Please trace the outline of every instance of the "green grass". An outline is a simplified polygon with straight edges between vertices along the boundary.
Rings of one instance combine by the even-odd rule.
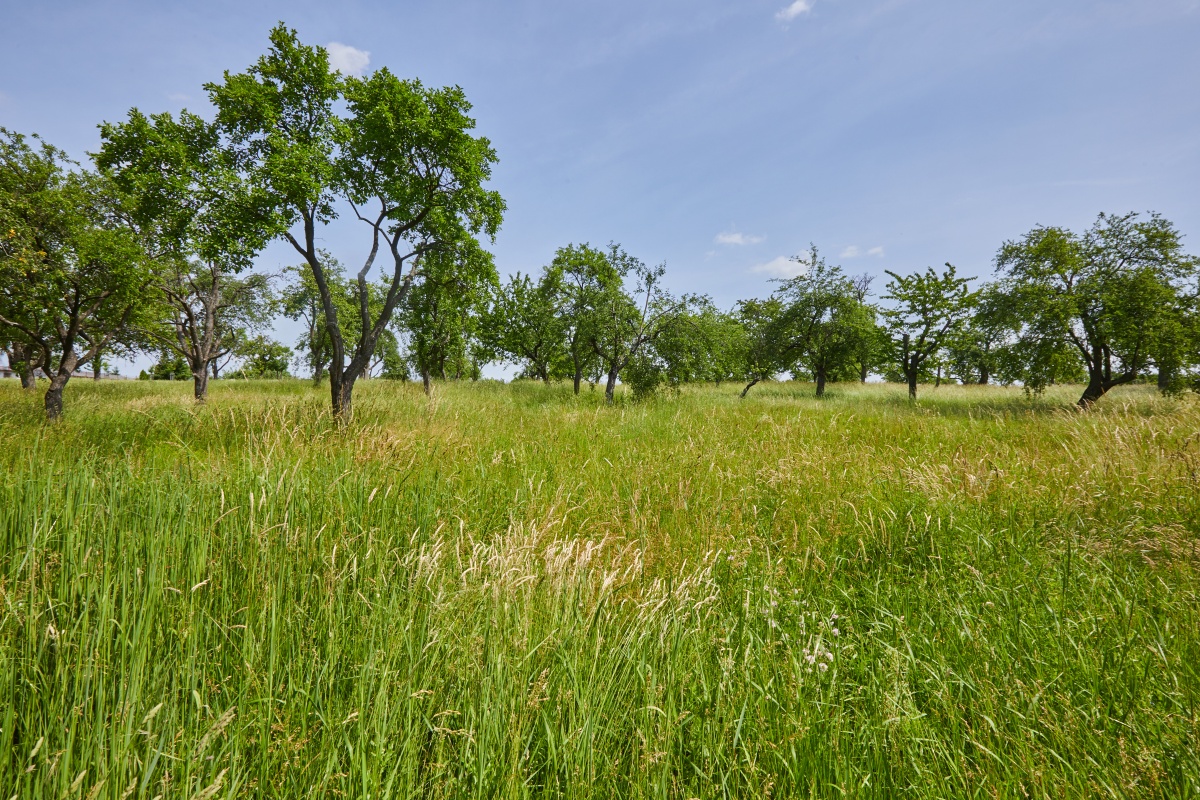
[[[43,424],[40,398],[0,382],[0,798],[417,797],[1200,797],[1200,402],[1160,399],[1143,387],[1114,392],[1089,413],[1074,412],[1075,386],[1030,401],[1018,389],[925,387],[916,406],[895,386],[833,386],[821,402],[802,384],[765,384],[739,402],[735,386],[696,388],[650,403],[603,407],[602,394],[529,384],[439,385],[431,402],[416,387],[377,381],[358,385],[353,426],[339,431],[327,416],[327,393],[300,382],[213,384],[207,406],[192,405],[189,384],[71,382],[61,424]]]

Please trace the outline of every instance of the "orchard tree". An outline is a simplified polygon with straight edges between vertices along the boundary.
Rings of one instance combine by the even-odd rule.
[[[396,325],[407,334],[410,359],[421,378],[426,395],[432,395],[432,379],[478,378],[480,361],[479,324],[487,303],[499,281],[491,255],[472,238],[464,237],[451,248],[440,248],[422,257],[424,278],[409,294]]]
[[[741,379],[748,380],[739,397],[744,398],[752,388],[760,382],[771,378],[789,367],[784,362],[787,357],[780,346],[782,319],[785,306],[779,297],[773,296],[764,300],[754,299],[739,301],[735,313],[742,329],[741,358]]]
[[[59,419],[63,409],[63,391],[73,373],[99,355],[129,342],[131,332],[155,313],[149,291],[154,264],[141,246],[138,236],[125,223],[118,195],[103,177],[76,170],[62,151],[35,139],[36,146],[22,136],[0,128],[0,202],[11,227],[10,241],[23,243],[0,254],[0,326],[27,348],[26,364],[43,369],[51,379],[43,402],[49,420]]]
[[[1122,215],[1101,214],[1091,228],[1082,235],[1057,227],[1037,227],[1019,240],[1004,243],[996,257],[997,269],[1015,317],[1021,321],[1014,348],[1023,366],[1023,381],[1035,392],[1053,380],[1062,359],[1047,356],[1070,351],[1084,364],[1088,382],[1077,404],[1085,410],[1114,387],[1134,381],[1154,359],[1167,367],[1184,360],[1185,338],[1171,336],[1184,284],[1196,274],[1198,261],[1184,252],[1180,234],[1171,223],[1155,213],[1144,219],[1133,213]]]
[[[480,326],[481,337],[489,348],[506,360],[524,365],[524,374],[548,383],[556,367],[567,360],[566,336],[567,322],[562,309],[564,299],[562,270],[547,268],[535,283],[533,276],[517,273],[495,291]]]
[[[958,278],[955,267],[947,263],[945,272],[939,275],[932,267],[923,273],[918,272],[903,276],[887,271],[890,278],[884,299],[893,301],[894,306],[882,312],[892,337],[896,363],[907,383],[910,398],[916,400],[918,380],[931,361],[948,342],[961,333],[976,303],[977,295],[968,289],[970,279]]]
[[[186,360],[192,376],[196,402],[206,401],[208,376],[218,359],[233,352],[238,335],[265,328],[274,310],[269,280],[263,276],[236,277],[249,268],[271,234],[271,218],[265,197],[242,179],[232,151],[223,146],[218,126],[184,110],[177,118],[166,112],[148,117],[134,108],[123,123],[101,125],[101,149],[94,155],[97,166],[122,193],[129,222],[161,264],[154,286],[170,313],[144,333],[157,345],[170,348]]]
[[[802,274],[786,281],[776,293],[784,307],[777,328],[780,333],[780,363],[790,368],[802,364],[813,376],[818,397],[823,396],[827,380],[857,375],[861,364],[868,360],[874,344],[875,311],[859,299],[861,290],[835,266],[829,265],[813,245],[808,255],[794,258],[806,267]]]
[[[671,326],[676,325],[688,307],[688,298],[674,298],[661,287],[666,265],[650,267],[627,253],[618,244],[612,243],[605,254],[608,264],[615,273],[632,284],[632,291],[627,292],[622,284],[607,284],[596,299],[595,307],[586,323],[588,340],[606,380],[605,397],[610,404],[614,401],[615,389],[621,371],[647,347],[652,347],[656,340]]]
[[[401,80],[385,68],[359,79],[331,72],[327,50],[300,43],[295,32],[281,24],[270,32],[271,49],[243,74],[226,73],[222,83],[206,85],[219,123],[253,187],[264,195],[277,232],[303,257],[317,286],[330,342],[330,388],[334,415],[342,420],[351,416],[353,386],[368,370],[378,343],[397,309],[422,276],[423,257],[453,246],[464,237],[495,236],[505,207],[498,193],[484,188],[496,157],[489,140],[471,135],[470,105],[459,87],[429,89],[416,80]],[[370,250],[353,282],[360,334],[357,344],[350,347],[317,244],[321,228],[335,220],[344,206],[369,230]],[[377,257],[387,264],[382,270],[386,289],[377,313],[372,313],[369,288]]]
[[[557,250],[550,268],[551,273],[556,275],[562,289],[562,300],[560,309],[569,374],[573,381],[574,393],[578,396],[583,378],[598,371],[597,356],[591,344],[592,333],[599,320],[598,310],[603,299],[610,294],[621,291],[622,275],[618,266],[610,260],[612,248],[607,252],[586,244],[579,245],[570,244]]]
[[[988,284],[980,290],[978,303],[970,317],[955,336],[949,337],[944,348],[946,364],[950,374],[965,384],[987,385],[998,376],[1003,383],[1013,382],[1004,367],[1009,351],[1009,343],[1016,325],[1006,295],[996,284]]]

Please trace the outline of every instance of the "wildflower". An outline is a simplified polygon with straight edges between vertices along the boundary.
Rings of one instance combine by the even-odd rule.
[[[827,663],[822,662],[818,665],[819,671],[823,672],[827,671],[828,667]]]
[[[831,630],[832,636],[836,637],[840,635],[840,633],[839,629],[835,627]]]

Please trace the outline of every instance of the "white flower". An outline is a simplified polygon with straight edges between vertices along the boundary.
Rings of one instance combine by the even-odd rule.
[[[823,662],[818,665],[821,672],[825,672],[828,668],[828,664],[827,664]]]

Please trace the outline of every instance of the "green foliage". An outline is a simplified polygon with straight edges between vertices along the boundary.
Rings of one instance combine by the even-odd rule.
[[[354,381],[371,369],[378,340],[386,331],[396,309],[425,277],[418,265],[449,258],[477,235],[493,237],[505,208],[498,193],[484,188],[496,156],[487,138],[471,136],[470,106],[459,88],[428,89],[417,80],[401,80],[384,68],[364,78],[343,78],[329,70],[327,51],[300,43],[295,32],[281,24],[271,31],[271,49],[246,71],[207,86],[220,126],[253,186],[264,195],[277,235],[288,241],[305,260],[319,290],[330,347],[332,405],[336,415],[349,416]],[[337,218],[337,200],[349,202],[356,219],[370,228],[371,249],[353,283],[360,334],[356,346],[349,347],[316,243],[319,227]],[[391,265],[381,271],[385,287],[377,313],[371,313],[371,272],[379,255]],[[415,304],[427,304],[434,288]]]
[[[493,292],[490,302],[479,324],[481,340],[490,352],[509,362],[522,365],[524,376],[549,381],[552,373],[561,373],[568,359],[566,335],[569,324],[563,309],[566,300],[561,269],[546,268],[536,283],[530,275],[516,274]]]
[[[888,271],[890,278],[884,298],[895,304],[882,312],[892,339],[894,359],[908,385],[910,398],[916,399],[918,381],[936,361],[943,347],[960,338],[978,301],[978,293],[971,292],[968,287],[970,279],[958,278],[954,265],[946,264],[946,271],[939,275],[931,266],[923,273],[917,272],[904,276]]]
[[[114,351],[132,343],[134,330],[156,316],[154,300],[148,291],[154,265],[135,232],[126,223],[127,215],[118,194],[104,177],[76,170],[63,152],[35,138],[36,146],[20,135],[0,127],[0,214],[10,225],[0,255],[0,326],[9,340],[19,340],[27,349],[31,364],[52,375],[45,399],[46,414],[53,419],[61,415],[61,392],[73,372],[104,350]]]
[[[164,350],[160,352],[158,360],[145,375],[148,380],[189,380],[192,376],[191,371],[187,362],[183,357],[171,351]]]
[[[407,337],[411,365],[424,380],[427,390],[431,378],[445,379],[478,378],[480,373],[479,361],[478,328],[490,298],[494,297],[499,282],[491,255],[472,238],[458,240],[454,249],[440,248],[424,256],[421,267],[423,279],[409,294],[395,324]]]
[[[1183,284],[1197,274],[1198,261],[1183,252],[1180,234],[1171,223],[1156,214],[1142,221],[1135,213],[1118,216],[1102,214],[1083,236],[1055,227],[1038,227],[1019,240],[1005,243],[995,258],[1001,286],[1008,298],[1009,312],[1018,329],[1014,352],[1024,384],[1036,391],[1063,378],[1063,372],[1077,372],[1081,363],[1089,380],[1079,403],[1087,408],[1113,387],[1135,380],[1153,359],[1169,370],[1179,368],[1187,357],[1186,336],[1180,336]]]
[[[288,370],[292,355],[292,350],[285,345],[265,336],[259,335],[241,341],[233,353],[242,360],[241,367],[227,377],[241,379],[276,379],[290,377]]]

